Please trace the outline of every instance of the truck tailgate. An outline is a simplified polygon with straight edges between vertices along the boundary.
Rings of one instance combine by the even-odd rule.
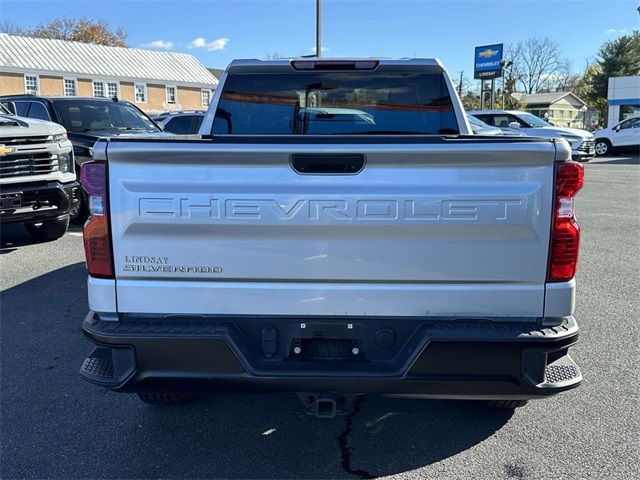
[[[285,315],[340,315],[542,317],[552,208],[555,149],[553,141],[502,141],[448,141],[432,143],[258,144],[217,143],[210,141],[150,141],[118,140],[107,143],[111,221],[118,311],[122,313]],[[291,167],[291,154],[363,154],[366,165],[356,174],[300,174]]]

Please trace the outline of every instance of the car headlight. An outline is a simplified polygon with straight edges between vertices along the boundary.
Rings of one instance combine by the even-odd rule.
[[[581,140],[581,137],[575,136],[564,136],[563,134],[562,138],[563,138],[572,146],[577,142]]]
[[[56,142],[62,142],[67,140],[68,138],[67,133],[65,132],[57,134],[55,134],[53,136],[53,141]]]
[[[67,153],[63,153],[58,156],[59,171],[63,173],[74,173],[74,160],[72,151]]]

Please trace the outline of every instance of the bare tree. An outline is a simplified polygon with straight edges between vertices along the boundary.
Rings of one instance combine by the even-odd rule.
[[[456,89],[466,111],[480,110],[480,93],[477,84],[464,75],[464,71],[460,71],[457,80]]]
[[[14,22],[8,20],[4,20],[0,22],[0,33],[5,33],[11,35],[18,35],[23,34],[24,30]]]
[[[12,22],[6,20],[0,24],[0,32],[16,35],[23,35],[33,37],[74,41],[111,46],[126,46],[126,34],[123,29],[119,28],[112,31],[104,21],[85,19],[87,18],[74,19],[66,17],[61,18],[55,19],[32,28],[23,29]]]
[[[512,47],[508,52],[513,62],[513,76],[526,93],[537,93],[545,88],[549,89],[550,85],[557,81],[558,77],[569,70],[569,62],[563,57],[558,44],[547,38],[531,38]]]

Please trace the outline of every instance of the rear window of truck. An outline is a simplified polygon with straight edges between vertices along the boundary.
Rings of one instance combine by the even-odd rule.
[[[280,73],[229,73],[223,88],[214,119],[212,135],[328,135],[459,134],[458,125],[446,82],[442,73],[384,72],[302,72]]]

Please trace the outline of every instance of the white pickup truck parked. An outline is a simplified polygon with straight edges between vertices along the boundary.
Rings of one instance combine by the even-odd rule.
[[[197,139],[103,139],[94,146],[94,161],[83,165],[82,182],[90,198],[91,215],[84,232],[89,281],[89,313],[83,323],[84,334],[97,345],[80,370],[85,379],[116,391],[137,393],[144,402],[173,404],[196,392],[300,392],[308,412],[327,417],[343,411],[355,395],[370,393],[481,400],[509,408],[576,387],[583,377],[567,351],[577,342],[578,328],[573,317],[579,232],[574,216],[574,197],[583,184],[583,167],[572,160],[568,143],[560,139],[473,136],[448,75],[437,60],[368,60],[295,59],[234,61],[223,76]]]
[[[1,224],[16,223],[23,223],[31,236],[38,240],[54,240],[65,234],[69,224],[69,214],[78,204],[80,184],[76,181],[72,148],[64,128],[52,122],[18,117],[11,114],[0,105],[0,220]]]

